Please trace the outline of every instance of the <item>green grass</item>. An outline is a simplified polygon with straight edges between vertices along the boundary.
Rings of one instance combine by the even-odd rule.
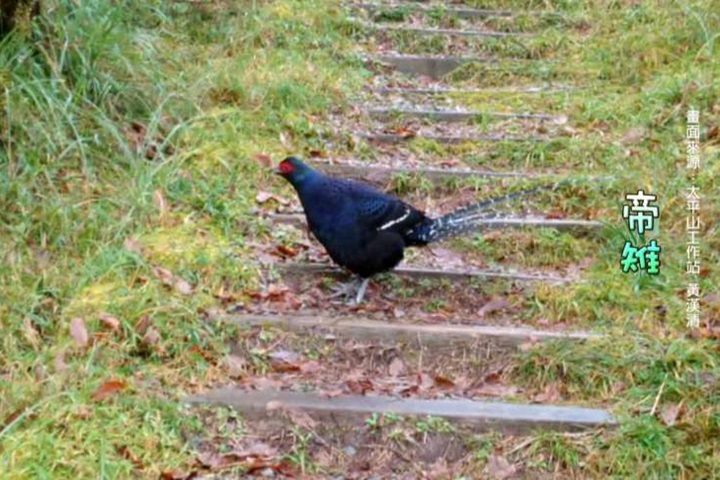
[[[0,159],[2,265],[0,269],[3,395],[0,401],[0,470],[14,478],[112,477],[127,478],[135,467],[117,451],[123,445],[143,462],[145,477],[188,464],[194,456],[182,439],[189,422],[173,400],[199,385],[211,383],[220,370],[217,359],[226,351],[229,329],[199,321],[198,312],[215,304],[214,294],[221,290],[237,295],[256,286],[257,278],[248,264],[245,238],[259,227],[249,217],[257,182],[267,177],[253,156],[262,152],[276,156],[308,146],[314,133],[314,118],[342,100],[340,92],[361,79],[356,64],[343,62],[335,53],[345,44],[336,27],[337,7],[318,1],[311,10],[305,2],[232,2],[197,6],[187,3],[130,2],[114,5],[109,2],[47,2],[47,19],[26,35],[8,36],[0,50],[3,108]],[[167,289],[153,273],[152,266],[163,266],[193,286],[191,296]],[[95,403],[91,395],[107,379],[121,379],[129,385],[124,393]],[[82,318],[93,340],[87,348],[75,347],[68,330],[72,318]],[[147,314],[160,335],[160,341],[148,349],[134,325]],[[120,328],[116,333],[104,331],[97,317],[104,311],[120,319]],[[131,132],[133,121],[144,125],[147,133],[139,138]],[[168,153],[145,158],[149,143]],[[124,247],[133,238],[142,249],[141,254]],[[286,147],[278,141],[281,133],[288,136]]]
[[[344,108],[370,75],[353,55],[357,34],[336,2],[290,0],[193,3],[173,2],[78,2],[46,1],[44,18],[1,41],[0,52],[0,197],[4,201],[0,214],[0,384],[0,470],[5,478],[157,477],[163,471],[189,469],[198,453],[190,440],[204,428],[175,401],[201,387],[228,381],[223,359],[236,329],[203,319],[227,294],[242,300],[261,283],[249,241],[267,239],[268,228],[252,214],[258,189],[290,192],[272,180],[254,156],[264,152],[274,157],[324,148],[329,129],[323,124],[331,107]],[[565,234],[544,234],[525,243],[533,258],[528,258],[507,240],[461,245],[482,252],[488,260],[534,267],[595,256],[584,283],[562,288],[537,287],[532,296],[531,316],[607,331],[610,340],[582,345],[552,344],[519,354],[513,365],[513,379],[531,390],[562,382],[571,401],[610,406],[622,421],[619,429],[582,438],[539,434],[528,449],[531,468],[599,478],[715,478],[720,470],[717,448],[720,356],[712,332],[690,335],[684,321],[685,189],[691,182],[684,169],[684,114],[691,105],[700,110],[704,135],[720,122],[718,46],[720,19],[712,2],[597,2],[477,1],[476,7],[539,9],[562,12],[571,29],[561,35],[558,17],[520,17],[518,24],[497,20],[506,29],[554,29],[538,41],[538,53],[560,61],[558,66],[464,69],[447,79],[459,85],[486,86],[558,81],[585,86],[577,92],[523,99],[514,95],[458,99],[473,108],[491,110],[507,107],[568,112],[575,135],[547,145],[521,143],[447,147],[419,141],[410,147],[422,153],[464,155],[473,163],[501,168],[564,169],[582,176],[613,175],[617,182],[573,187],[568,195],[545,202],[569,215],[592,214],[616,227],[578,241]],[[619,212],[623,193],[641,188],[658,193],[661,210],[659,241],[664,248],[662,273],[656,277],[620,274],[619,251],[626,235]],[[704,197],[702,292],[715,293],[720,283],[714,181],[720,174],[718,138],[703,137],[703,166],[695,181]],[[287,455],[304,471],[318,471],[301,443]],[[72,319],[82,319],[91,337],[87,346],[78,346],[69,331]],[[670,427],[652,410],[657,398],[658,410],[682,403],[682,414]],[[92,396],[108,380],[121,380],[126,387],[102,401]],[[192,290],[167,286],[153,268],[166,268]],[[399,177],[397,190],[426,190],[428,185]],[[367,147],[341,144],[332,153],[365,155]],[[704,304],[703,322],[713,324],[718,305]],[[103,326],[102,313],[118,318],[117,331]],[[633,128],[645,132],[636,143],[623,140]],[[477,448],[480,462],[487,458],[486,445]],[[148,320],[156,336],[147,337]]]

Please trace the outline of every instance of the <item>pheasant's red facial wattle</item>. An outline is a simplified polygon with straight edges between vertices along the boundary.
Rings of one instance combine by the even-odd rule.
[[[288,175],[292,173],[294,171],[294,167],[290,161],[284,160],[279,165],[278,169],[280,174],[284,175]]]

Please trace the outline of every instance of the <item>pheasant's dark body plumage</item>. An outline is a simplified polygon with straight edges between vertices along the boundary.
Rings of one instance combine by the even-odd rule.
[[[297,192],[304,209],[310,230],[323,246],[334,262],[365,279],[379,273],[391,270],[403,260],[405,248],[424,245],[461,234],[477,228],[476,220],[489,217],[477,212],[495,203],[512,198],[515,194],[469,206],[435,219],[428,217],[421,211],[395,197],[362,183],[351,180],[332,177],[311,168],[295,157],[290,157],[282,161],[277,172],[289,181]]]
[[[364,278],[392,269],[403,260],[403,250],[409,246],[417,246],[426,244],[412,234],[418,229],[432,221],[418,210],[396,198],[376,190],[369,186],[355,181],[330,177],[305,166],[308,170],[300,182],[293,183],[301,200],[311,232],[326,249],[333,261]]]

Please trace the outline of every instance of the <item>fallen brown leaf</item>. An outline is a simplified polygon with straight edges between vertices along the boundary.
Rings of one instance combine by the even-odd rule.
[[[272,360],[270,363],[270,367],[276,372],[281,373],[298,372],[301,370],[301,366],[298,364],[288,362],[280,360]]]
[[[452,380],[442,375],[438,374],[434,378],[435,385],[441,388],[452,388],[456,385],[455,384]]]
[[[143,470],[144,466],[143,462],[134,454],[130,450],[126,445],[115,445],[116,452],[123,458],[133,464],[134,468],[138,470]]]
[[[167,202],[161,190],[157,188],[154,192],[153,196],[155,205],[159,211],[160,217],[164,217],[168,211],[168,207]]]
[[[3,430],[18,419],[22,415],[24,414],[28,407],[22,407],[13,411],[5,417],[0,425],[0,430]]]
[[[537,349],[541,344],[541,343],[538,339],[534,338],[528,341],[521,344],[518,347],[519,350],[525,352],[535,349]]]
[[[138,321],[135,326],[135,330],[137,334],[141,336],[145,334],[150,326],[153,325],[149,315],[143,315]]]
[[[440,247],[434,247],[431,251],[434,256],[439,259],[442,266],[449,267],[462,267],[465,265],[465,261],[462,255],[452,250]]]
[[[286,464],[282,463],[277,463],[271,459],[260,456],[239,456],[234,453],[230,453],[222,454],[214,452],[206,452],[198,455],[197,462],[203,467],[213,471],[217,471],[237,467],[241,467],[244,471],[244,475],[251,475],[260,470],[270,469],[274,472],[281,473],[285,471],[289,472],[290,470]]]
[[[268,202],[270,200],[274,200],[282,205],[289,205],[290,201],[278,195],[276,195],[270,192],[264,191],[259,191],[256,197],[256,203],[261,204]]]
[[[84,320],[80,318],[75,318],[71,320],[70,328],[70,332],[75,342],[78,347],[83,347],[87,346],[89,340],[89,336],[87,330]]]
[[[455,167],[458,165],[458,161],[456,160],[446,160],[440,162],[439,165],[443,167],[449,167],[447,168]]]
[[[315,426],[315,421],[310,417],[308,413],[299,408],[291,407],[281,401],[273,400],[266,403],[266,411],[271,412],[277,411],[287,415],[294,425],[311,431]]]
[[[504,480],[513,476],[516,472],[516,468],[503,456],[493,454],[488,457],[488,461],[484,471],[489,478],[496,480]]]
[[[512,305],[509,303],[507,299],[503,297],[496,296],[482,306],[477,312],[478,316],[483,317],[491,313],[511,308]]]
[[[340,388],[335,388],[337,389],[322,392],[322,396],[329,399],[331,398],[335,398],[343,395],[344,391]]]
[[[310,416],[307,412],[300,409],[294,408],[288,408],[285,410],[292,423],[296,426],[302,428],[306,430],[311,430],[315,428],[316,423]]]
[[[37,348],[41,343],[41,338],[39,333],[37,329],[32,321],[28,316],[23,319],[23,334],[26,340],[31,344],[33,348]]]
[[[671,404],[665,405],[662,409],[660,413],[660,417],[666,426],[671,427],[675,424],[682,412],[682,402],[678,404]]]
[[[433,387],[435,383],[433,379],[428,375],[424,373],[419,373],[417,376],[417,383],[419,390],[426,391]]]
[[[161,338],[160,334],[154,326],[150,326],[145,333],[142,338],[142,343],[147,346],[152,346],[156,345],[160,342]]]
[[[108,380],[103,383],[98,388],[92,395],[92,401],[100,402],[109,397],[116,394],[121,391],[125,389],[127,385],[124,381],[120,380]]]
[[[484,383],[476,387],[472,388],[470,393],[474,395],[481,396],[502,397],[514,395],[518,392],[518,388],[514,386],[500,383]]]
[[[194,470],[189,472],[183,472],[179,470],[174,470],[170,471],[164,471],[160,473],[160,480],[189,480],[198,476],[200,473]]]
[[[567,217],[567,215],[563,212],[559,210],[551,210],[544,214],[546,219],[563,219]]]
[[[298,252],[292,248],[282,245],[278,245],[276,249],[276,251],[279,255],[280,256],[284,258],[292,258],[296,256],[297,256]]]
[[[557,385],[553,383],[548,385],[539,393],[533,396],[532,399],[533,402],[544,403],[550,404],[559,401],[562,397],[561,393]]]
[[[313,360],[302,363],[300,366],[301,373],[307,374],[311,374],[316,373],[322,369],[321,365],[317,360]]]
[[[176,278],[173,286],[177,292],[184,295],[188,295],[192,294],[193,290],[192,286],[182,278]]]
[[[720,125],[715,125],[709,129],[706,136],[706,139],[708,142],[712,140],[720,140]],[[709,142],[712,143],[718,143],[716,142]]]
[[[233,377],[238,377],[245,373],[248,368],[248,362],[242,357],[230,354],[224,358],[224,363]]]
[[[93,411],[91,406],[86,404],[75,405],[77,406],[73,410],[72,415],[76,418],[80,420],[87,420],[92,418]]]
[[[115,317],[105,312],[104,312],[99,315],[99,318],[104,327],[112,331],[117,331],[120,326],[119,320]]]
[[[265,167],[271,168],[273,163],[273,162],[270,156],[264,153],[259,153],[261,154],[256,154],[254,158],[261,165]]]
[[[232,454],[236,456],[241,458],[253,456],[260,457],[270,457],[277,454],[278,450],[274,447],[266,443],[262,442],[255,442],[250,445],[246,448],[233,450]]]
[[[171,271],[161,267],[155,266],[152,270],[157,279],[167,286],[173,286],[174,276]]]
[[[67,370],[67,365],[64,358],[64,355],[65,354],[61,353],[56,356],[54,360],[54,364],[55,372],[61,372]]]
[[[168,270],[158,266],[154,266],[153,271],[154,275],[166,286],[171,288],[184,295],[190,295],[193,291],[191,285],[183,279],[174,275]]]
[[[720,292],[712,292],[714,293],[707,294],[704,299],[705,303],[711,306],[719,306],[720,304]]]
[[[327,158],[327,152],[323,150],[310,150],[309,154],[310,158]]]
[[[251,377],[245,382],[249,384],[257,390],[275,390],[279,389],[282,384],[280,381],[263,376],[259,377]]]
[[[368,379],[364,379],[356,380],[352,379],[346,381],[345,384],[347,386],[351,393],[359,395],[364,395],[365,393],[373,391],[374,387],[372,382]]]
[[[642,141],[646,137],[648,133],[646,129],[639,127],[633,127],[628,130],[622,138],[621,142],[626,145],[636,144]]]
[[[411,138],[416,136],[416,132],[415,132],[411,130],[406,127],[401,126],[390,132],[405,138]]]
[[[132,131],[140,135],[145,135],[146,133],[146,127],[142,124],[138,122],[134,121],[132,121],[130,126]]]
[[[130,148],[137,154],[143,154],[146,159],[151,160],[156,158],[161,145],[163,154],[171,155],[174,151],[173,146],[164,143],[166,139],[161,135],[157,135],[153,138],[148,138],[146,126],[138,122],[132,122],[129,128],[124,126],[123,131],[128,141]]]
[[[396,377],[402,375],[405,371],[405,364],[403,360],[399,357],[395,357],[391,362],[388,368],[388,372],[390,376]]]

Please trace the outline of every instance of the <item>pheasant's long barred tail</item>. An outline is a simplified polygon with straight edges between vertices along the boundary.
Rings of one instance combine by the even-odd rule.
[[[420,243],[431,243],[462,235],[469,232],[477,230],[483,220],[487,220],[495,218],[505,218],[509,216],[486,210],[497,204],[518,198],[524,197],[541,191],[554,189],[567,182],[563,181],[549,185],[533,188],[494,198],[475,204],[467,206],[433,220],[430,224],[424,225],[410,235]]]
[[[423,232],[418,232],[418,239],[424,243],[431,243],[440,241],[465,234],[469,232],[477,230],[479,226],[479,220],[486,220],[494,218],[506,218],[506,216],[495,212],[487,212],[483,214],[475,213],[469,216],[464,211],[456,211],[438,218],[434,220],[429,226],[423,228]]]

